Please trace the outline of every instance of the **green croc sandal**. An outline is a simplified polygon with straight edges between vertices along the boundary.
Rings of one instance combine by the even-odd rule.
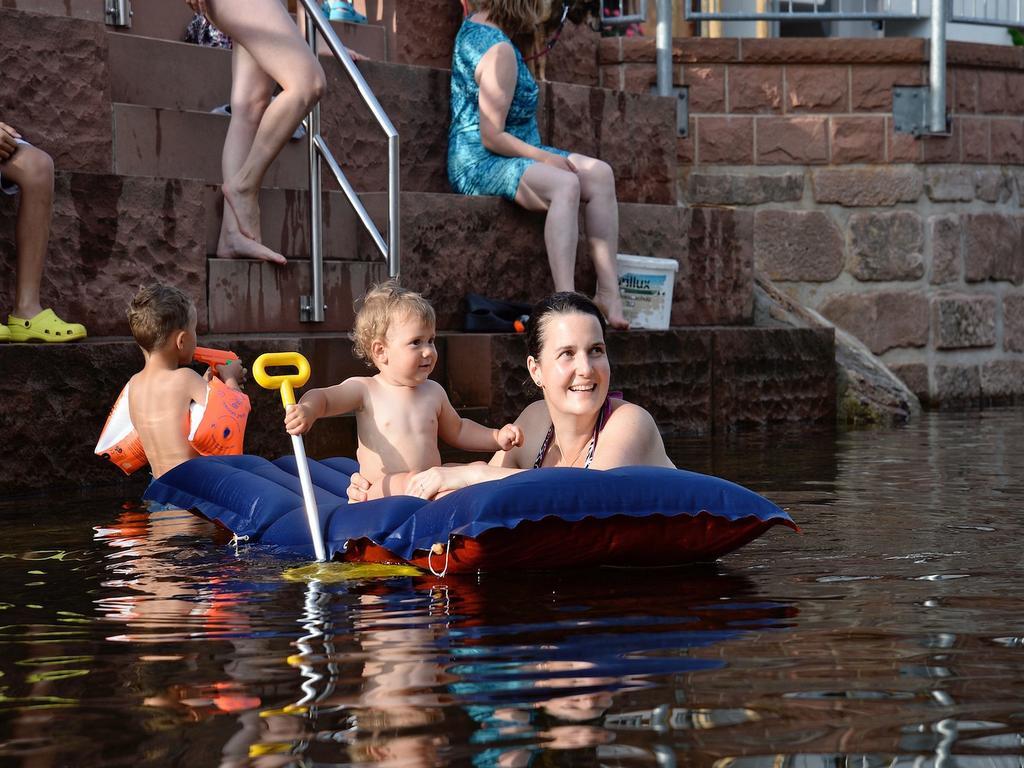
[[[16,342],[64,342],[78,340],[86,337],[87,333],[84,325],[73,323],[68,323],[60,319],[51,309],[47,308],[32,318],[27,320],[10,315],[6,326],[10,335],[10,340]]]
[[[0,342],[6,342],[11,340],[11,335],[9,330],[6,325],[0,325]]]

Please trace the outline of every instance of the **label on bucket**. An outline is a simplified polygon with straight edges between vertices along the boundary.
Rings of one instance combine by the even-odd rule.
[[[632,272],[627,272],[619,276],[619,289],[624,301],[627,296],[663,296],[665,292],[666,275],[641,274]]]
[[[632,328],[661,329],[668,328],[671,305],[672,283],[667,274],[654,274],[632,270],[622,272],[619,276],[619,290],[623,305],[624,313]]]

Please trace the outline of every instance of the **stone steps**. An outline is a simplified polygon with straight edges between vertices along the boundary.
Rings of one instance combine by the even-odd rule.
[[[831,330],[711,327],[608,334],[608,349],[613,368],[612,387],[649,409],[666,434],[720,431],[781,423],[831,422],[835,417],[833,342]],[[120,387],[143,363],[135,342],[122,337],[62,345],[0,344],[0,369],[7,373],[0,381],[0,429],[10,444],[19,446],[19,461],[10,464],[0,478],[0,494],[115,482],[122,476],[106,462],[90,453]],[[439,358],[434,377],[447,387],[452,404],[480,422],[499,425],[513,419],[538,394],[526,387],[525,340],[521,335],[441,333],[438,338]],[[313,373],[309,386],[323,386],[369,370],[350,354],[351,344],[344,335],[322,334],[315,336],[278,333],[202,336],[202,344],[234,350],[248,363],[266,351],[301,351],[310,361]],[[290,441],[282,429],[279,396],[250,384],[247,389],[254,405],[245,445],[248,452],[270,456],[290,453]],[[309,436],[310,456],[351,454],[354,448],[352,419],[326,419]],[[25,411],[34,414],[31,420],[16,417]],[[47,435],[61,435],[61,440],[39,439]]]
[[[324,194],[327,318],[324,326],[298,326],[298,296],[309,292],[307,193],[293,190],[262,190],[263,232],[267,244],[290,258],[285,268],[250,261],[209,258],[215,254],[220,215],[218,190],[198,180],[58,172],[49,257],[43,288],[44,299],[57,302],[67,316],[80,318],[95,337],[128,334],[123,311],[138,286],[156,279],[174,283],[196,297],[200,332],[243,332],[274,328],[313,331],[345,331],[351,327],[351,300],[373,282],[386,276],[384,263],[340,191]],[[429,297],[437,309],[439,328],[447,331],[462,328],[464,295],[471,291],[500,298],[531,301],[551,287],[544,251],[542,218],[498,198],[407,192],[402,195],[402,279]],[[672,325],[732,325],[752,322],[752,213],[723,208],[686,208],[620,203],[620,251],[676,259],[680,265],[674,288]],[[362,199],[380,228],[386,226],[386,194],[373,192]],[[595,275],[581,244],[576,281],[581,290],[593,290]],[[15,210],[0,207],[0,231],[13,232]],[[13,273],[13,249],[3,249],[0,266]],[[12,299],[13,285],[9,283],[0,291],[0,299]]]
[[[114,171],[125,174],[195,178],[220,182],[219,148],[228,122],[225,117],[206,113],[227,100],[230,89],[230,55],[225,51],[202,49],[183,43],[112,33],[107,35],[110,60],[110,96],[114,117]],[[620,201],[675,204],[675,138],[672,126],[674,107],[670,99],[555,83],[542,88],[541,127],[545,142],[606,159],[616,170]],[[447,70],[362,61],[359,68],[401,136],[402,189],[412,191],[448,192],[446,168],[449,80]],[[355,188],[370,191],[387,188],[387,151],[384,136],[337,63],[326,63],[327,93],[322,103],[322,133]],[[265,186],[298,186],[305,173],[305,145],[301,141],[288,146],[265,181]],[[198,143],[195,136],[210,137]]]
[[[439,329],[454,330],[462,328],[465,293],[472,292],[519,301],[532,301],[551,284],[544,252],[543,217],[525,211],[499,198],[408,192],[401,195],[401,272],[403,281],[423,292],[436,308]],[[695,209],[620,203],[620,250],[679,261],[680,266],[674,288],[672,325],[747,324],[752,320],[752,253],[749,247],[752,215],[727,209]],[[245,261],[209,259],[209,331],[238,333],[270,327],[286,330],[313,329],[298,323],[298,296],[309,292],[307,194],[282,190],[265,190],[261,198],[265,243],[290,258],[287,267]],[[341,192],[324,195],[326,260],[324,277],[327,317],[322,330],[343,331],[352,328],[351,302],[369,285],[386,277],[385,263]],[[219,224],[216,190],[206,190],[206,253],[214,254]],[[584,243],[580,243],[575,280],[582,290],[593,290],[595,277]],[[381,231],[386,231],[386,194],[372,193],[361,198]],[[230,301],[213,301],[213,296],[230,297]]]

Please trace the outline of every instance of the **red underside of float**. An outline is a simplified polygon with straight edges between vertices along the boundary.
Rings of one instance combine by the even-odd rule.
[[[449,573],[509,570],[543,570],[606,565],[644,567],[679,565],[713,560],[746,544],[777,523],[799,530],[787,521],[775,520],[766,522],[753,518],[729,521],[703,512],[695,516],[664,517],[655,515],[640,518],[621,516],[572,522],[556,518],[523,522],[513,529],[493,529],[476,538],[453,537],[446,567]],[[408,561],[365,539],[351,542],[343,560],[353,562],[398,563],[407,562],[425,570],[445,570],[445,554],[429,556],[425,552]]]

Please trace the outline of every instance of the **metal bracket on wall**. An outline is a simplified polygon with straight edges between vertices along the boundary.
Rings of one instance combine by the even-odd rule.
[[[313,295],[300,295],[299,300],[299,318],[300,322],[317,322],[313,310]],[[324,303],[323,311],[327,311],[327,305]]]
[[[945,132],[935,132],[930,130],[928,117],[930,86],[894,86],[893,91],[893,125],[896,133],[908,133],[915,136],[949,136],[951,131],[951,121],[947,112]]]
[[[132,23],[133,9],[132,11],[130,0],[105,0],[105,25],[127,28],[132,27]]]
[[[689,112],[688,101],[688,86],[675,87],[673,90],[677,100],[676,107],[676,125],[677,137],[684,138],[688,137],[688,116]]]

